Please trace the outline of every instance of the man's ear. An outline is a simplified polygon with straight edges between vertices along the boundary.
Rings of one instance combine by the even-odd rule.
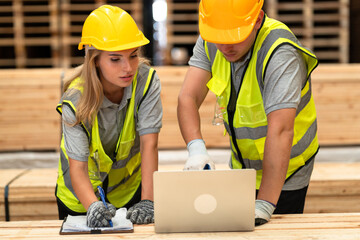
[[[258,29],[260,28],[263,21],[264,16],[265,14],[263,10],[260,10],[260,12],[255,24],[255,28]]]

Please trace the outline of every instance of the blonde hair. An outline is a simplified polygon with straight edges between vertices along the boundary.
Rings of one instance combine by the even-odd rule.
[[[96,61],[102,50],[92,49],[86,51],[84,63],[76,68],[71,76],[65,79],[64,92],[68,90],[70,95],[74,93],[73,89],[69,89],[71,83],[78,77],[82,80],[79,87],[83,87],[83,91],[79,100],[76,107],[76,123],[66,123],[70,125],[70,126],[74,126],[82,122],[92,125],[94,119],[98,112],[104,98],[103,87],[98,74],[98,70],[96,66]],[[140,48],[139,50],[139,65],[143,63],[149,66],[150,62],[147,58],[141,57]]]

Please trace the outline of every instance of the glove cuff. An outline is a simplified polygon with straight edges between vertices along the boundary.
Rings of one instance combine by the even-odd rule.
[[[204,140],[200,139],[196,139],[191,141],[187,144],[187,148],[189,153],[189,157],[193,156],[194,155],[208,155]]]
[[[268,201],[262,199],[259,199],[255,201],[262,201],[266,202],[270,204],[275,208],[276,208],[276,205]]]
[[[268,213],[269,216],[271,216],[275,210],[276,206],[273,206],[275,205],[265,200],[261,200],[259,199],[255,201],[256,208],[257,208]]]

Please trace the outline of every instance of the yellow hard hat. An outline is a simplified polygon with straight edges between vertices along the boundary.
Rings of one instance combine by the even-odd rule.
[[[199,7],[199,29],[201,37],[205,40],[213,43],[226,44],[235,44],[244,41],[250,34],[254,27],[262,7],[264,0],[201,0]]]
[[[88,16],[83,25],[81,41],[78,46],[79,50],[83,49],[84,45],[95,47],[97,49],[107,51],[119,51],[139,47],[148,44],[149,41],[138,28],[134,20],[127,12],[120,8],[108,5],[104,5],[94,10],[94,11]]]

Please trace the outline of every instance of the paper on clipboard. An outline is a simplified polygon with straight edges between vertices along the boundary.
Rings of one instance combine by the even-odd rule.
[[[110,233],[129,232],[133,232],[133,226],[132,222],[128,219],[126,219],[126,212],[127,212],[126,208],[121,208],[116,211],[116,214],[114,218],[112,218],[113,223],[113,227],[91,228],[86,225],[86,216],[73,216],[69,215],[64,221],[60,230],[60,235],[77,234],[88,234],[93,233],[91,234],[98,233],[98,234],[105,233]]]

